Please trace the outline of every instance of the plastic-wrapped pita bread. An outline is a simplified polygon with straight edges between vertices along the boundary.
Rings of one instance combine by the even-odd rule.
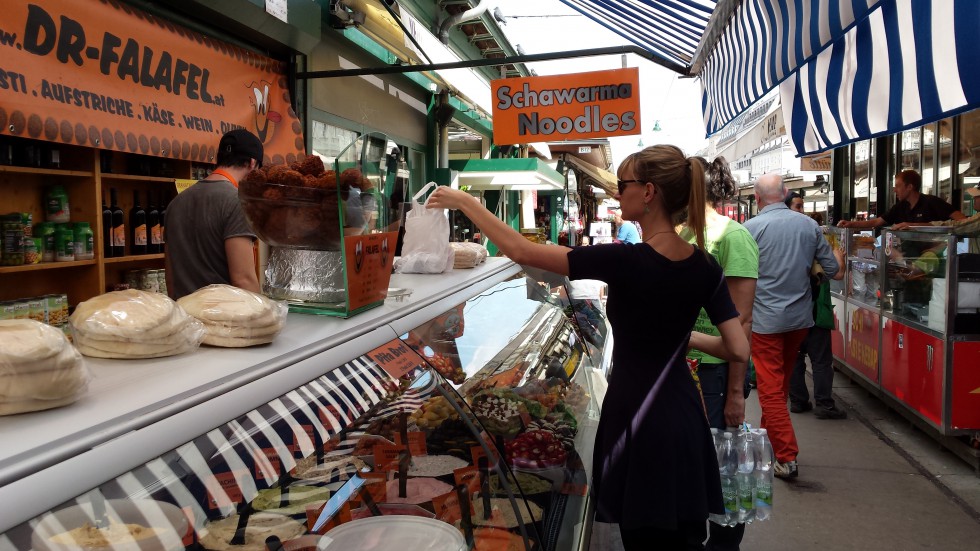
[[[472,268],[484,261],[488,255],[487,249],[478,243],[462,242],[449,243],[455,252],[454,265],[454,269],[468,268]]]
[[[206,334],[203,324],[188,314],[175,302],[164,294],[132,290],[112,292],[97,296],[79,304],[70,318],[76,346],[81,353],[87,356],[105,358],[131,359],[165,357],[180,354],[197,348]]]
[[[288,309],[285,303],[274,301],[262,295],[228,285],[217,284],[207,286],[178,300],[178,305],[203,323],[207,333],[203,340],[204,344],[222,347],[245,347],[273,342],[285,323]]]
[[[71,344],[61,330],[33,320],[20,319],[0,321],[0,415],[14,414],[53,408],[73,403],[87,390],[91,375],[85,366],[81,355]]]

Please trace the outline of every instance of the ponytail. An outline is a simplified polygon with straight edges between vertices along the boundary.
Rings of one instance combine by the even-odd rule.
[[[704,171],[701,161],[696,157],[689,157],[687,161],[691,172],[690,189],[687,208],[688,214],[687,225],[694,234],[698,248],[705,251],[705,227],[706,223],[705,208],[706,201]]]

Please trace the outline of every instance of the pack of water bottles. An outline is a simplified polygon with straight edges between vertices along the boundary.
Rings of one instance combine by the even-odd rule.
[[[765,429],[753,429],[744,424],[738,431],[721,431],[717,429],[711,429],[718,461],[725,511],[724,515],[710,515],[710,520],[720,525],[729,526],[767,520],[771,517],[773,504],[774,457],[771,444]]]

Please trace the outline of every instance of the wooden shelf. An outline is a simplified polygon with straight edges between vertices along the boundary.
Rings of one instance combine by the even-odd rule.
[[[0,173],[31,174],[60,176],[81,177],[89,177],[93,176],[93,172],[89,171],[64,170],[60,169],[51,169],[27,167],[2,165],[0,168]]]
[[[93,265],[97,262],[93,259],[86,260],[63,262],[47,262],[35,264],[31,264],[16,266],[4,266],[0,267],[0,274],[6,273],[25,272],[53,269],[68,268]]]
[[[102,261],[106,264],[125,263],[131,263],[149,260],[163,260],[166,256],[162,253],[158,253],[156,254],[138,255],[134,255],[119,257],[106,258]]]
[[[175,177],[164,177],[148,176],[124,174],[110,173],[101,173],[101,178],[104,180],[138,181],[147,182],[154,182],[175,183]]]

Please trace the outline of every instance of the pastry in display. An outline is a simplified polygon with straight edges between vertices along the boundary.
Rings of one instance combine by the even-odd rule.
[[[306,480],[325,483],[346,481],[358,472],[367,467],[366,462],[355,456],[342,456],[338,458],[333,458],[321,464],[317,464],[315,454],[306,458],[297,461],[295,471],[296,477]]]
[[[561,441],[551,432],[540,430],[534,430],[523,433],[513,440],[505,443],[505,449],[508,462],[516,467],[531,468],[544,468],[564,465],[567,458],[567,454]]]
[[[431,501],[434,497],[445,494],[454,489],[451,485],[432,478],[407,478],[406,497],[399,497],[399,480],[391,480],[386,483],[386,488],[387,496],[385,501],[388,503],[400,503],[413,504],[417,505]]]
[[[426,447],[429,454],[448,454],[469,461],[472,456],[471,448],[480,444],[462,419],[457,418],[443,422],[428,434]]]
[[[546,431],[554,435],[562,444],[566,452],[575,448],[574,439],[577,429],[566,420],[557,420],[553,422],[546,420],[538,420],[531,423],[528,427],[528,431],[541,430]]]
[[[484,512],[484,499],[476,496],[471,503],[471,517],[474,525],[499,527],[511,529],[519,527],[520,523],[509,498],[490,498],[490,505],[491,514],[486,518]],[[538,505],[532,502],[526,502],[531,515],[531,519],[526,518],[528,510],[521,507],[521,520],[525,524],[541,521],[544,510]],[[518,508],[523,500],[517,499]]]
[[[554,485],[554,481],[529,473],[517,471],[507,475],[507,481],[510,487],[511,492],[515,494],[522,493],[527,496],[541,494],[551,491]],[[501,487],[499,478],[497,474],[492,474],[489,481],[490,490],[493,495],[501,496],[510,493]]]
[[[328,488],[295,484],[287,487],[285,504],[282,502],[282,488],[271,488],[259,491],[257,496],[252,500],[252,507],[257,511],[288,516],[304,515],[307,504],[324,502],[332,495]]]
[[[357,438],[355,446],[352,452],[352,455],[357,456],[373,456],[373,451],[376,446],[381,445],[393,446],[394,442],[383,437],[372,435],[364,435]]]
[[[295,538],[305,533],[305,528],[303,524],[287,516],[265,513],[254,513],[248,519],[247,526],[245,532],[245,544],[237,545],[231,543],[238,527],[239,515],[233,515],[223,519],[207,523],[198,533],[198,539],[201,546],[207,550],[216,551],[266,551],[266,538],[275,535],[280,541]]]
[[[474,544],[473,551],[526,551],[526,549],[523,538],[518,535],[502,529],[481,527],[474,529]]]
[[[203,343],[214,346],[229,347],[245,347],[272,342],[284,326],[288,309],[287,305],[269,299],[262,295],[229,285],[217,284],[207,286],[181,298],[176,302],[189,314],[203,323],[206,331]]]
[[[108,526],[100,528],[88,523],[82,526],[47,538],[49,542],[58,545],[75,546],[86,549],[112,546],[157,537],[157,532],[154,528],[136,524],[128,524],[120,523],[110,520]]]
[[[73,403],[86,391],[91,377],[80,354],[72,345],[61,330],[32,319],[0,320],[0,415],[14,414],[53,408]]]
[[[164,357],[183,353],[197,348],[205,335],[203,324],[185,312],[183,308],[167,296],[157,293],[134,290],[108,292],[78,304],[69,320],[75,337],[75,345],[82,354],[93,357],[131,359]]]
[[[466,380],[466,375],[459,363],[458,356],[455,360],[441,353],[436,352],[431,354],[423,354],[427,362],[441,375],[449,381],[455,384],[461,384]]]
[[[453,474],[454,470],[460,468],[468,466],[469,462],[451,455],[427,455],[412,457],[411,464],[408,473],[409,476],[425,477],[434,477]]]

